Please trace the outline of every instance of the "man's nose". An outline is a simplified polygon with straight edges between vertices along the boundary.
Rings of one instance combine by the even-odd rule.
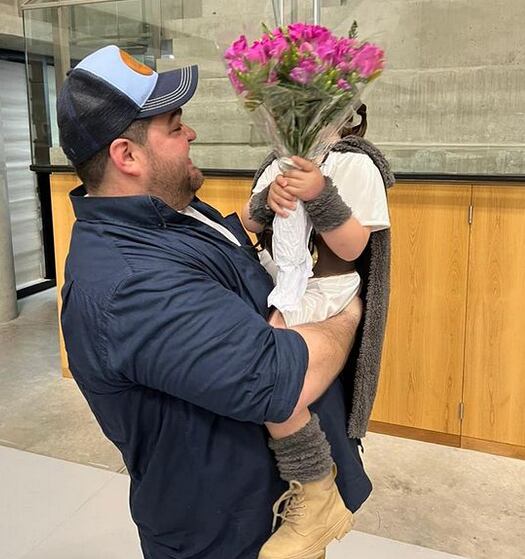
[[[191,142],[195,140],[197,136],[195,130],[187,125],[184,125],[185,129],[185,131],[188,141]]]

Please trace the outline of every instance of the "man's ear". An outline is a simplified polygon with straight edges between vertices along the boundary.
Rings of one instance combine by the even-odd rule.
[[[109,151],[109,156],[113,164],[121,173],[136,177],[140,176],[143,172],[143,156],[141,146],[125,138],[117,138],[110,144]]]

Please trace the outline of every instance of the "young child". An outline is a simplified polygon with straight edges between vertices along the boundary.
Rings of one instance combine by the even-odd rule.
[[[297,309],[282,313],[286,327],[324,320],[336,314],[346,307],[359,292],[361,281],[353,263],[366,247],[370,234],[390,226],[385,188],[381,174],[371,158],[366,153],[338,151],[338,143],[319,167],[310,161],[297,157],[291,158],[298,168],[281,173],[276,159],[266,167],[257,180],[250,199],[244,207],[241,218],[244,225],[251,232],[260,233],[271,224],[274,214],[286,218],[289,211],[295,208],[298,200],[302,200],[314,229],[314,242],[317,258],[304,295]],[[303,419],[303,427],[281,438],[272,425],[267,425],[271,437],[268,445],[275,452],[281,477],[290,483],[290,489],[276,504],[274,511],[284,522],[261,549],[259,559],[272,559],[294,557],[317,559],[324,557],[324,548],[335,537],[341,538],[351,528],[351,512],[347,510],[334,482],[336,472],[330,453],[330,448],[316,416],[308,413]],[[359,111],[361,120],[348,131],[363,136],[366,129],[366,108],[363,104]],[[289,498],[285,514],[277,514],[280,501]],[[327,529],[321,535],[317,527],[323,524],[323,520]],[[271,261],[266,263],[267,269],[275,277]],[[326,523],[327,513],[331,519],[331,526]]]

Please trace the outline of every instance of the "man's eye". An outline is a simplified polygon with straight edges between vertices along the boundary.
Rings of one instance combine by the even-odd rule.
[[[172,130],[172,133],[177,132],[182,130],[182,127],[180,126]]]

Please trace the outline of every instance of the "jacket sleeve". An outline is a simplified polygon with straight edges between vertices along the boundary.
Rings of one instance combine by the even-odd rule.
[[[141,273],[132,275],[121,283],[115,292],[109,305],[105,341],[107,366],[109,371],[134,383],[158,390],[216,413],[242,421],[261,423],[266,421],[281,422],[287,419],[293,411],[301,391],[308,362],[308,349],[302,337],[294,331],[274,329],[254,310],[238,296],[201,271],[188,269],[175,275],[163,271],[152,274]]]

